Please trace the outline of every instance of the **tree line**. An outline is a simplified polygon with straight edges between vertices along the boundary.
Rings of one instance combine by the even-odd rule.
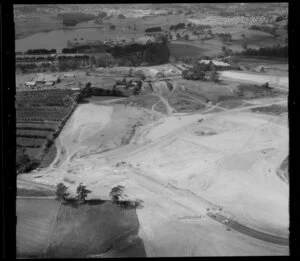
[[[108,51],[115,59],[119,59],[122,61],[126,62],[130,61],[133,66],[141,66],[141,64],[145,63],[148,65],[156,65],[166,63],[169,61],[170,51],[166,43],[167,42],[153,43],[152,42],[145,45],[139,44],[135,44],[123,46],[118,46],[109,48]]]
[[[72,204],[79,205],[87,203],[89,201],[97,202],[97,201],[101,202],[101,200],[100,199],[96,200],[87,200],[88,195],[93,192],[91,190],[87,189],[87,186],[82,183],[79,184],[76,189],[76,193],[75,197],[70,197],[70,192],[68,192],[68,187],[62,182],[61,182],[57,184],[56,189],[56,199],[64,204]],[[117,185],[110,190],[109,196],[113,204],[115,204],[121,207],[128,208],[135,208],[141,205],[142,200],[129,200],[125,198],[127,197],[124,193],[125,187],[120,185]]]
[[[146,34],[147,33],[154,32],[161,32],[162,30],[162,28],[160,27],[153,27],[145,29]]]
[[[45,49],[30,49],[26,51],[25,54],[39,55],[48,54],[54,54],[58,51],[55,49],[49,49],[51,50]]]
[[[283,46],[283,47],[276,45],[278,46],[268,47],[262,47],[258,49],[246,48],[248,49],[236,54],[239,54],[247,56],[260,56],[275,57],[279,57],[288,58],[288,46]]]
[[[186,26],[185,23],[179,23],[175,25],[171,25],[169,28],[170,31],[174,30],[175,31],[181,29],[185,29]]]
[[[196,60],[193,64],[192,68],[182,71],[182,76],[184,79],[191,80],[207,80],[215,82],[218,82],[219,80],[218,74],[216,70],[217,70],[217,67],[211,62],[206,64],[204,63],[198,63]]]

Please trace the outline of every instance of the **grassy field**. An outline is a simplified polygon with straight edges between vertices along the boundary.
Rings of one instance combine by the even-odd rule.
[[[177,81],[176,79],[177,86],[180,87],[185,88],[184,94],[185,93],[193,96],[196,98],[201,99],[204,101],[210,101],[217,102],[225,97],[229,97],[228,98],[237,96],[232,92],[235,88],[235,84],[225,83],[220,84],[211,82],[204,81],[188,80],[182,79],[178,79]]]
[[[145,256],[145,253],[142,241],[137,237],[138,227],[138,220],[134,209],[125,210],[118,207],[110,202],[91,202],[85,205],[75,206],[66,205],[61,208],[57,218],[57,222],[53,232],[52,239],[47,254],[47,258],[83,258],[92,255],[102,254],[111,248],[115,253],[114,256],[123,255],[127,255],[126,251],[131,248],[131,256]],[[131,244],[128,241],[130,237],[135,238]],[[133,247],[135,251],[132,251]]]
[[[41,162],[40,167],[46,167],[50,165],[52,163],[56,156],[57,151],[57,147],[56,147],[55,143],[53,143],[46,154],[43,155]]]
[[[22,188],[17,188],[17,196],[22,197],[46,197],[55,196],[55,192],[50,190],[44,190],[46,189],[41,190],[37,190]]]
[[[36,33],[44,32],[48,32],[54,30],[58,30],[56,29],[62,28],[62,21],[56,18],[53,18],[49,16],[45,15],[44,16],[32,17],[30,20],[29,18],[23,19],[19,19],[15,21],[15,29],[16,39],[18,39],[26,37]]]
[[[46,248],[51,235],[52,230],[55,223],[55,218],[60,205],[57,201],[49,199],[17,199],[16,209],[17,219],[17,232],[16,236],[17,244],[17,257],[41,257],[45,248]]]
[[[259,98],[264,97],[275,97],[281,94],[281,92],[275,89],[267,88],[265,88],[259,85],[249,84],[241,84],[237,86],[237,91],[235,92],[239,98],[240,97],[241,97],[245,99]]]
[[[17,256],[24,258],[37,258],[41,257],[54,258],[71,258],[86,257],[90,255],[104,254],[108,249],[112,257],[145,257],[145,252],[142,240],[137,236],[139,224],[136,214],[135,209],[123,209],[107,201],[91,200],[83,205],[61,205],[58,201],[50,199],[19,199],[17,201],[17,215],[18,219],[17,228]],[[18,196],[25,196],[29,197],[38,196],[52,196],[50,191],[41,192],[24,189],[18,189]]]
[[[218,106],[223,108],[230,109],[242,106],[244,103],[244,102],[240,100],[236,100],[234,99],[232,100],[227,100],[220,102]]]
[[[187,44],[181,43],[172,42],[167,46],[169,47],[171,56],[180,57],[189,57],[194,58],[198,57],[205,56],[205,53],[206,49],[202,48]]]

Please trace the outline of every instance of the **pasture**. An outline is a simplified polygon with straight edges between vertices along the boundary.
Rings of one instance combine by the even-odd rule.
[[[194,58],[198,57],[205,56],[205,53],[206,49],[204,48],[197,47],[188,43],[186,44],[182,42],[173,42],[168,45],[168,46],[170,50],[170,54],[171,56],[180,57],[189,57]]]
[[[113,256],[118,256],[122,255],[131,256],[145,256],[145,252],[142,241],[137,236],[139,224],[136,214],[135,209],[123,209],[109,202],[105,202],[100,200],[89,200],[86,204],[77,206],[75,205],[62,205],[58,215],[51,242],[47,251],[46,258],[82,258],[90,256],[103,254],[107,251],[114,252]],[[130,238],[135,239],[130,243]]]
[[[124,256],[137,257],[141,257],[145,256],[145,252],[143,242],[137,235],[139,226],[135,209],[124,209],[108,201],[94,200],[87,200],[85,204],[79,205],[75,202],[60,205],[58,201],[51,199],[17,198],[17,257],[22,258],[72,258],[85,257],[107,253],[113,257],[120,257]],[[18,189],[18,195],[30,197],[39,196],[51,196],[50,192],[33,191],[24,189]]]
[[[17,257],[28,258],[35,258],[42,257],[44,251],[47,247],[48,243],[50,239],[52,230],[55,224],[56,215],[59,209],[60,204],[56,201],[51,199],[17,199],[16,205],[17,223],[16,233],[17,249]]]
[[[177,81],[176,79],[177,87],[182,88],[185,90],[185,94],[191,95],[195,98],[197,99],[201,99],[206,102],[208,101],[217,102],[225,98],[232,98],[236,96],[233,92],[234,92],[236,84],[230,83],[226,83],[224,82],[220,84],[211,82],[203,81],[190,80],[182,79],[178,79]],[[176,95],[176,91],[175,90],[174,95]]]

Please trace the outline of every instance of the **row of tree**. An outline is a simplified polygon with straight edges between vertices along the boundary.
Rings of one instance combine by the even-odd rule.
[[[93,47],[90,45],[79,45],[81,46],[77,46],[69,48],[64,48],[62,49],[62,53],[68,54],[81,53],[85,51],[86,49],[90,49]]]
[[[153,27],[145,29],[146,34],[147,33],[154,32],[161,32],[162,30],[162,28],[160,27]]]
[[[90,59],[90,56],[86,55],[77,55],[73,56],[60,56],[56,59],[58,59],[58,61],[69,60],[86,60]]]
[[[268,47],[264,47],[257,49],[247,48],[243,51],[240,53],[236,53],[239,54],[249,56],[258,56],[275,57],[279,57],[288,58],[288,46],[283,46],[283,47],[276,45],[278,46]]]
[[[124,186],[118,185],[111,189],[109,196],[113,203],[118,205],[122,207],[137,207],[140,203],[140,201],[135,201],[127,200],[125,199],[126,195],[124,193]],[[74,198],[70,198],[70,193],[68,192],[68,188],[63,182],[57,184],[56,191],[56,196],[57,200],[64,202],[62,203],[67,203],[70,201],[74,200]],[[87,187],[81,183],[77,186],[76,190],[76,194],[75,199],[80,204],[85,204],[87,196],[92,192],[91,190],[87,189]]]
[[[216,70],[216,66],[211,62],[207,64],[195,62],[192,68],[187,70],[182,71],[182,76],[184,79],[191,80],[207,80],[215,82],[218,82],[219,80],[218,74]]]
[[[48,54],[54,54],[56,53],[56,49],[49,49],[51,50],[45,49],[30,49],[26,51],[25,54],[39,55]]]
[[[79,23],[82,22],[92,20],[97,18],[97,17],[91,14],[80,13],[75,12],[71,12],[69,13],[62,13],[58,14],[58,17],[62,19],[62,21],[63,25],[68,26],[74,26]]]
[[[115,59],[119,59],[125,61],[130,61],[133,66],[139,66],[143,63],[147,63],[149,65],[156,65],[166,63],[169,61],[170,51],[165,41],[160,43],[156,42],[157,43],[149,43],[145,45],[135,44],[124,46],[111,47],[108,51]]]
[[[54,61],[56,58],[55,57],[47,56],[48,57],[38,56],[39,57],[33,56],[28,57],[24,56],[26,57],[16,57],[16,61],[19,62],[35,62],[50,61]]]
[[[179,23],[175,25],[171,25],[169,28],[170,31],[174,30],[175,31],[181,29],[185,29],[186,25],[185,23]]]

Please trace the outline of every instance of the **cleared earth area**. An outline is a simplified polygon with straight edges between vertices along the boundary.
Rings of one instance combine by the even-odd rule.
[[[207,97],[194,95],[193,101],[203,105],[201,109],[194,112],[177,112],[171,101],[172,95],[178,95],[191,100],[190,86],[180,87],[178,83],[169,93],[154,93],[142,98],[106,100],[80,104],[65,126],[57,140],[58,154],[52,165],[34,174],[19,175],[18,179],[24,181],[35,180],[43,184],[54,185],[60,182],[65,182],[73,194],[79,182],[84,182],[92,192],[90,198],[107,199],[111,188],[117,185],[123,185],[128,199],[143,201],[143,208],[136,209],[139,225],[138,235],[143,241],[147,256],[183,256],[288,255],[289,217],[288,205],[289,199],[289,186],[276,172],[288,154],[288,129],[286,113],[273,115],[250,110],[274,105],[287,106],[287,97],[282,94],[260,99],[242,97],[234,101],[226,100],[219,102],[219,96],[235,96],[232,91],[236,90],[237,85],[223,84],[210,87],[210,93],[215,96],[215,103],[207,103]],[[164,103],[165,112],[158,112],[153,106],[158,102]],[[220,222],[211,216],[218,215],[229,222]],[[204,85],[198,90],[204,94],[208,87]],[[189,90],[183,94],[183,88]]]

